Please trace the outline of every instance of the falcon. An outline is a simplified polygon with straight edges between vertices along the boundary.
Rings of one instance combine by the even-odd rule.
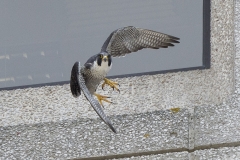
[[[110,121],[107,117],[102,109],[102,101],[113,103],[106,98],[110,98],[110,97],[102,95],[96,93],[97,88],[102,80],[103,81],[102,88],[103,89],[105,85],[109,85],[110,87],[119,91],[118,86],[119,84],[110,80],[106,78],[107,74],[112,66],[112,57],[121,57],[133,52],[136,52],[144,48],[153,48],[151,49],[167,48],[175,45],[172,43],[179,43],[179,38],[173,36],[158,32],[146,29],[139,28],[131,26],[127,26],[116,30],[111,33],[104,43],[99,53],[89,58],[86,63],[82,67],[78,61],[73,65],[71,73],[70,86],[73,97],[79,97],[82,91],[85,96],[101,119],[107,124],[114,133],[116,133],[116,130],[113,126]],[[92,96],[94,95],[97,97],[98,101]]]

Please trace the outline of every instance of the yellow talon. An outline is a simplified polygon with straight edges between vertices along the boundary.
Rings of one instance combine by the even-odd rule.
[[[109,98],[111,97],[101,95],[96,93],[93,94],[97,97],[97,98],[99,102],[101,105],[102,106],[103,106],[102,101],[108,102],[109,103],[113,103],[105,98]]]
[[[107,83],[112,89],[113,87],[113,91],[115,88],[119,93],[120,91],[117,87],[116,85],[120,85],[116,82],[114,82],[106,78],[104,78],[104,83],[102,85],[102,90]]]

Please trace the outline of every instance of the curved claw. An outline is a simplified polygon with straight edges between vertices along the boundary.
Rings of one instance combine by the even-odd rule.
[[[104,91],[104,87],[107,83],[113,90],[116,89],[120,94],[120,91],[116,85],[120,86],[121,85],[116,82],[114,82],[106,78],[104,78],[104,83],[102,84],[102,88]]]
[[[116,89],[120,94],[120,91],[117,87]],[[112,87],[114,91],[115,88],[116,87]]]
[[[105,96],[95,93],[94,94],[97,98],[101,106],[103,106],[104,109],[104,107],[102,101],[108,102],[109,103],[113,103],[111,101],[107,100],[107,98],[111,98],[112,97]]]
[[[104,90],[105,83],[103,83],[102,86],[102,90]]]

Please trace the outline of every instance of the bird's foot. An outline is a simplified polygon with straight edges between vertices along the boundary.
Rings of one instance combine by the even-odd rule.
[[[104,101],[110,103],[114,103],[106,99],[111,97],[101,95],[96,93],[93,94],[97,97],[97,98],[101,106],[103,106],[102,101]]]
[[[113,91],[115,88],[119,93],[120,91],[117,86],[117,85],[121,86],[116,82],[114,82],[106,78],[104,78],[104,83],[102,85],[102,90],[107,83],[112,89],[113,87]]]

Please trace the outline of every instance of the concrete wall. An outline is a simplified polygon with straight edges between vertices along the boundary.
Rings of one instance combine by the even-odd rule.
[[[20,89],[0,92],[0,158],[5,159],[63,159],[86,158],[93,159],[116,158],[135,159],[130,156],[143,156],[142,159],[202,159],[217,158],[222,156],[239,159],[239,147],[234,147],[240,145],[240,116],[239,99],[240,89],[239,73],[240,67],[240,11],[240,0],[211,0],[211,69],[172,73],[147,76],[113,79],[121,84],[121,94],[117,93],[107,88],[103,92],[99,87],[99,93],[110,95],[116,104],[106,105],[104,111],[110,118],[117,130],[118,134],[113,134],[108,128],[98,117],[83,96],[78,99],[73,98],[70,92],[69,85]],[[168,109],[180,107],[180,112],[173,112]]]

